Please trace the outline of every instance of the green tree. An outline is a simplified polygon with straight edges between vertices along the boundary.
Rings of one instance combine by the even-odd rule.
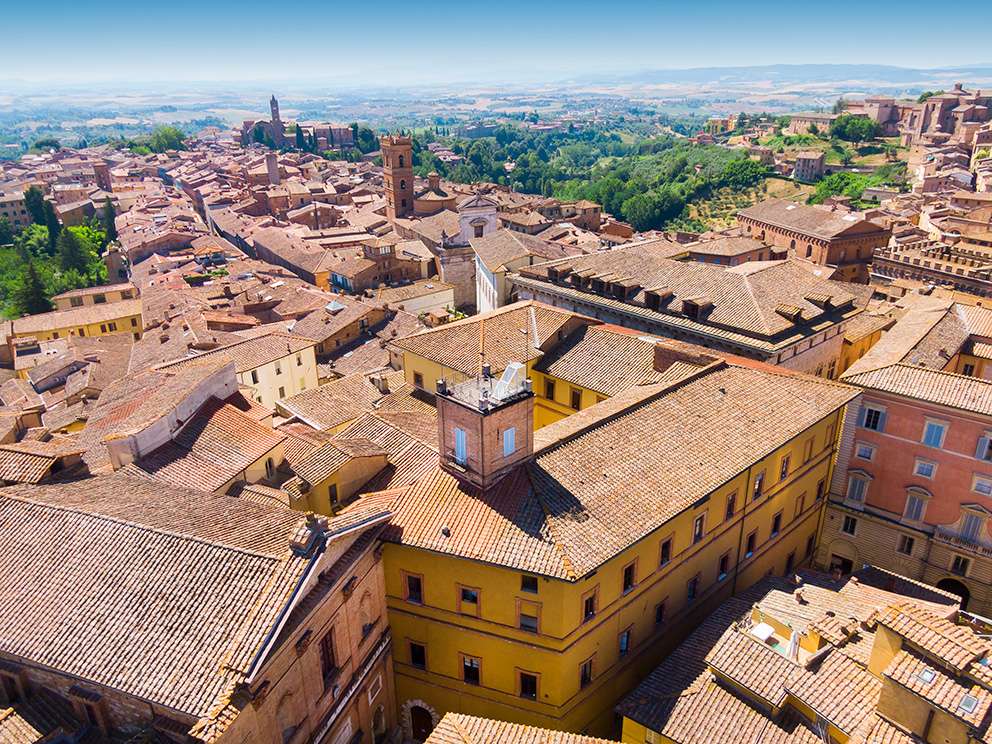
[[[14,227],[6,215],[0,215],[0,246],[5,246],[12,243],[14,238]]]
[[[63,271],[75,270],[81,273],[86,273],[88,266],[88,257],[75,230],[70,228],[62,231],[58,239],[58,253],[59,265]]]
[[[306,148],[306,144],[304,139],[304,135],[301,127],[297,126],[295,130],[295,138],[296,148],[302,152]]]
[[[173,126],[163,126],[156,127],[151,137],[149,147],[153,152],[162,153],[168,150],[185,150],[183,142],[185,138],[185,134],[179,129]]]
[[[832,113],[839,114],[847,109],[847,103],[843,97],[839,97],[835,103],[832,110]]]
[[[24,199],[26,208],[32,220],[36,224],[45,224],[44,197],[43,192],[36,186],[30,186],[24,193]]]
[[[29,261],[20,285],[15,291],[13,299],[15,308],[23,315],[32,315],[51,311],[53,309],[50,297],[38,272],[33,261]]]
[[[55,209],[51,202],[46,200],[44,201],[45,223],[47,227],[49,236],[49,255],[54,255],[56,251],[57,243],[62,227],[60,223]]]
[[[46,137],[35,141],[32,146],[32,149],[45,150],[53,149],[58,150],[61,146],[59,140],[53,137]]]
[[[621,212],[624,220],[628,222],[634,230],[640,232],[654,228],[658,220],[658,209],[654,199],[648,194],[638,194],[629,198],[623,202]]]
[[[815,123],[811,123],[807,129],[808,133],[814,136],[818,136],[820,131]]]
[[[116,208],[109,196],[105,199],[104,208],[103,226],[104,228],[105,238],[108,243],[116,241],[118,237],[118,233],[115,222],[116,216]]]
[[[763,180],[766,174],[766,168],[756,161],[749,158],[729,162],[724,171],[723,180],[729,187],[737,191],[742,191],[754,186]]]
[[[937,91],[928,91],[921,93],[916,102],[919,103],[924,103],[928,99],[936,95],[940,95],[946,92],[942,89]]]

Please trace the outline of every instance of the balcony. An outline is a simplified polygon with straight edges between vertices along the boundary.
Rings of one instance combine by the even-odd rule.
[[[956,533],[938,527],[934,533],[934,538],[938,541],[952,546],[958,549],[973,552],[985,556],[992,557],[992,548],[980,544],[972,541]]]

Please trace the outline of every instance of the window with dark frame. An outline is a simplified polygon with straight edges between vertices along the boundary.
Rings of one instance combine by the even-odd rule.
[[[699,542],[705,537],[705,514],[696,517],[694,521],[693,532],[693,545]]]
[[[636,564],[630,564],[623,569],[622,589],[623,593],[627,593],[635,587],[636,583]]]
[[[426,646],[419,643],[410,642],[409,644],[410,662],[411,666],[422,669],[426,669]]]
[[[736,509],[736,492],[729,496],[727,500],[726,513],[726,519],[728,520],[732,519],[735,513]]]
[[[628,629],[619,634],[618,645],[618,653],[620,658],[626,657],[630,649],[631,636],[632,630]]]
[[[422,577],[407,574],[407,601],[419,604],[423,604],[423,586]]]
[[[464,656],[462,669],[463,673],[463,681],[468,684],[479,685],[481,680],[480,661],[478,658]]]
[[[729,570],[729,564],[730,556],[729,552],[720,557],[719,561],[718,574],[718,579],[723,579],[727,574]]]
[[[753,500],[759,499],[763,494],[763,483],[765,474],[764,471],[756,475],[753,493]]]
[[[584,688],[593,682],[593,659],[589,659],[580,666],[580,688]]]
[[[532,700],[537,700],[538,692],[538,679],[537,675],[524,672],[519,672],[520,697]]]
[[[805,553],[805,557],[809,558],[813,554],[815,547],[815,533],[809,536],[807,541]]]
[[[554,400],[555,394],[555,381],[550,379],[545,379],[545,398],[550,400]]]
[[[524,575],[521,578],[521,591],[531,593],[538,593],[538,577]]]
[[[667,615],[667,599],[658,604],[655,608],[655,624],[658,625],[664,623]]]
[[[782,515],[781,511],[773,516],[772,526],[771,533],[773,537],[778,535],[781,531]]]
[[[338,671],[335,654],[333,634],[333,628],[322,636],[319,646],[321,663],[321,670],[325,688],[329,685],[336,675]]]
[[[673,538],[670,537],[662,542],[660,552],[660,560],[659,565],[664,566],[671,562],[672,556]]]
[[[596,605],[596,594],[592,593],[584,599],[583,610],[583,620],[585,621],[595,616],[597,610]]]
[[[753,531],[747,536],[746,541],[746,557],[750,557],[755,552],[756,544],[756,531]]]
[[[698,595],[700,580],[698,575],[687,582],[687,603],[690,603],[696,599]]]

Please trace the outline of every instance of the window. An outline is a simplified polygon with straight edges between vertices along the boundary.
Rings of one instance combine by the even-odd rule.
[[[667,615],[667,599],[655,606],[655,624],[658,625],[662,624],[665,620]]]
[[[745,557],[747,558],[753,555],[755,551],[756,547],[756,536],[757,531],[755,530],[748,535],[746,539],[746,552]]]
[[[805,501],[806,494],[804,493],[797,498],[796,502],[794,515],[794,519],[798,519],[804,511]]]
[[[520,611],[518,625],[519,629],[536,634],[539,633],[539,619],[536,608],[530,605],[522,605]]]
[[[584,662],[580,667],[580,688],[584,688],[591,684],[594,678],[594,657]]]
[[[70,307],[81,307],[83,304],[83,299],[80,297],[70,297]]]
[[[821,479],[817,484],[816,497],[816,502],[821,501],[824,495],[825,489],[825,479]]]
[[[687,583],[687,603],[690,603],[694,601],[698,595],[700,580],[698,573],[694,578],[690,579]]]
[[[886,414],[884,410],[867,406],[863,406],[859,412],[858,426],[871,430],[883,433],[885,428]]]
[[[515,427],[510,427],[503,432],[503,456],[507,457],[511,455],[515,452]]]
[[[905,535],[901,535],[898,542],[897,548],[897,552],[906,555],[912,555],[913,549],[915,545],[915,538]]]
[[[325,689],[335,677],[338,671],[334,647],[333,629],[324,634],[319,645],[321,664],[321,668]]]
[[[912,521],[921,521],[926,504],[926,500],[920,496],[911,493],[907,497],[903,515],[905,519]]]
[[[781,511],[776,514],[773,517],[771,533],[772,537],[777,536],[781,531],[782,515]]]
[[[841,532],[853,536],[855,532],[857,524],[857,519],[850,516],[844,516]]]
[[[725,518],[728,520],[732,519],[735,513],[736,509],[736,491],[729,496],[727,500],[726,513]]]
[[[959,556],[954,556],[950,570],[951,572],[962,576],[966,575],[970,565],[969,559]]]
[[[979,440],[975,456],[978,459],[992,462],[992,438],[988,437],[981,437]]]
[[[135,318],[131,318],[130,321],[132,327],[136,327],[137,325],[137,319]]]
[[[276,471],[276,467],[273,458],[270,457],[266,459],[265,466],[266,474],[267,478],[271,479],[275,477]]]
[[[992,479],[976,475],[974,479],[972,490],[975,492],[988,496],[992,495]]]
[[[99,293],[101,294],[95,294],[93,300],[94,298],[94,304],[102,304],[106,303],[106,298],[105,294]]]
[[[668,564],[672,560],[673,541],[674,537],[669,537],[661,543],[659,568]]]
[[[756,475],[753,492],[753,500],[759,499],[763,494],[763,483],[765,474],[764,470]]]
[[[575,410],[580,410],[581,404],[581,390],[573,387],[570,393],[570,401],[571,407]]]
[[[780,480],[785,480],[787,477],[789,472],[790,456],[787,455],[782,458],[780,469]]]
[[[924,445],[936,448],[940,448],[943,443],[947,428],[946,424],[931,421],[927,421],[925,425],[923,443]]]
[[[794,567],[796,554],[795,551],[791,551],[787,557],[785,569],[785,573],[788,574],[792,571]]]
[[[285,398],[285,388],[281,386],[278,390],[278,394],[280,399]]]
[[[282,374],[281,365],[277,362],[275,365],[275,373],[276,375],[280,375]]]
[[[466,587],[458,585],[458,611],[462,614],[472,615],[477,617],[479,614],[479,590],[475,588]]]
[[[400,184],[400,190],[406,190],[406,184],[405,179],[401,179]]]
[[[864,503],[867,486],[867,480],[853,476],[849,478],[847,496],[847,500],[860,504]]]
[[[302,366],[302,358],[301,354],[297,354],[296,357],[296,362],[297,366]]]
[[[730,551],[729,551],[720,557],[718,569],[718,580],[725,578],[729,570]]]
[[[932,479],[934,475],[937,463],[927,460],[916,458],[914,466],[914,474],[925,478]]]
[[[101,333],[105,333],[107,332],[107,328],[105,324],[102,324],[100,327]]]
[[[967,376],[974,376],[975,368],[975,364],[964,364],[962,368],[961,374]]]
[[[458,464],[465,465],[467,461],[466,448],[466,432],[459,428],[455,428],[455,459]]]
[[[257,370],[251,370],[251,379],[253,384],[258,384],[259,380],[259,378]]]
[[[628,653],[630,649],[631,638],[632,630],[629,628],[621,633],[620,634],[618,640],[618,654],[619,658],[625,657]]]
[[[807,541],[805,553],[806,558],[812,556],[815,548],[815,533],[809,536]]]
[[[422,644],[413,642],[408,642],[409,654],[409,661],[411,666],[422,669],[427,669],[426,656],[426,646]]]
[[[977,542],[985,521],[981,516],[969,512],[965,512],[962,519],[961,536],[965,539],[971,542]]]
[[[807,463],[812,457],[813,450],[814,446],[814,438],[812,437],[806,441],[804,445],[803,456],[803,464]]]
[[[587,594],[583,599],[583,622],[587,621],[593,617],[594,617],[597,611],[598,599],[598,587]]]
[[[422,389],[424,385],[424,381],[423,374],[418,372],[414,372],[413,377],[413,381],[415,386]]]
[[[550,400],[554,400],[555,394],[555,381],[550,379],[545,379],[545,397]]]
[[[485,225],[474,225],[474,237],[479,238],[483,237]]]
[[[538,593],[538,581],[537,577],[525,575],[521,577],[521,591],[535,594]]]
[[[462,655],[462,679],[466,684],[479,685],[481,682],[481,660],[477,658]]]
[[[21,701],[22,698],[20,686],[16,678],[5,674],[0,674],[0,692],[2,692],[3,697],[2,701],[8,705],[12,705]]]
[[[875,452],[875,447],[871,445],[862,443],[857,443],[855,449],[855,455],[857,458],[871,462],[873,460]]]
[[[693,544],[696,544],[704,538],[705,534],[705,513],[696,517],[694,521],[693,534]]]
[[[623,568],[622,585],[622,590],[624,594],[632,590],[636,585],[636,561]]]
[[[405,599],[410,602],[418,604],[423,604],[423,576],[412,574],[405,574]]]
[[[538,676],[534,674],[523,672],[518,670],[518,681],[519,697],[532,700],[537,700],[538,696]]]

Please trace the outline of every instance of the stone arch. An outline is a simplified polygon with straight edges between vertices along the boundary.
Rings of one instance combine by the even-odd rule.
[[[966,585],[958,579],[949,576],[939,580],[936,584],[937,588],[955,595],[961,597],[961,609],[965,610],[970,599],[970,591]]]
[[[401,717],[404,736],[405,740],[413,740],[413,708],[419,708],[424,710],[431,715],[432,728],[437,726],[440,720],[440,717],[436,710],[421,699],[409,699],[403,703],[401,710]]]
[[[827,560],[828,568],[835,556],[850,562],[853,571],[859,569],[861,566],[860,554],[855,545],[851,542],[845,539],[835,539],[828,544],[827,555]]]
[[[297,722],[296,707],[292,693],[288,693],[280,699],[277,713],[283,742],[288,742],[296,732],[297,728]]]

